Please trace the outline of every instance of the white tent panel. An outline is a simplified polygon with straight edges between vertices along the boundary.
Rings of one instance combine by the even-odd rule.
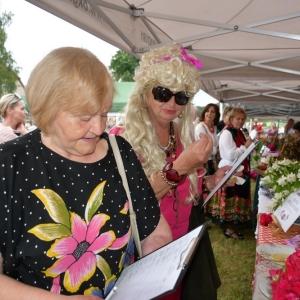
[[[137,57],[149,49],[173,42],[181,42],[188,52],[196,56],[202,61],[203,67],[201,71],[202,89],[222,102],[234,105],[243,104],[247,111],[248,115],[259,116],[273,115],[292,116],[298,116],[300,111],[300,9],[299,0],[193,0],[140,0],[112,0],[108,1],[96,0],[26,0],[32,3],[133,55]]]

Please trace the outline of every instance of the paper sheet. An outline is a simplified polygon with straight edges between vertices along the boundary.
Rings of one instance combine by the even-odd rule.
[[[200,226],[189,233],[148,255],[123,270],[115,285],[117,288],[110,299],[115,300],[133,299],[144,300],[153,299],[169,291],[173,290],[184,269],[184,263],[191,252],[194,245],[198,244],[198,236],[204,227]]]

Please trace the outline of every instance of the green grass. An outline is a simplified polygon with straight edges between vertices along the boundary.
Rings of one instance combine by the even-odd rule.
[[[222,284],[218,291],[218,300],[251,300],[252,298],[251,283],[254,270],[256,249],[256,241],[252,228],[244,228],[241,230],[244,234],[245,240],[235,240],[231,238],[226,238],[223,233],[223,231],[218,225],[210,223],[213,229],[209,229],[210,238],[211,240],[218,269]],[[252,180],[251,185],[252,195],[255,188],[255,180]]]

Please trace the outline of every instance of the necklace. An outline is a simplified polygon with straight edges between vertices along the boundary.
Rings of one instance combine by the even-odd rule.
[[[167,146],[163,146],[158,142],[159,147],[164,150],[167,158],[170,157],[173,159],[177,158],[176,157],[176,150],[177,146],[175,133],[174,129],[174,125],[172,121],[170,124],[170,129],[169,138]]]
[[[171,135],[169,135],[168,143],[166,147],[165,145],[165,147],[160,144],[160,142],[158,142],[159,146],[165,151],[167,151],[167,150],[169,147],[171,143]]]
[[[214,133],[215,131],[214,126],[210,127],[204,119],[204,122],[208,128],[211,133]]]
[[[170,143],[171,149],[166,151],[165,150],[167,158],[171,156],[172,159],[175,159],[176,157],[176,147],[177,149],[176,137],[174,129],[174,125],[172,121],[170,124],[170,135],[171,141]]]

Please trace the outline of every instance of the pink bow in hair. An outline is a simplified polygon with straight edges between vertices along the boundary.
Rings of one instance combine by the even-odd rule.
[[[184,48],[181,45],[181,48],[180,48],[182,56],[184,57],[186,61],[191,62],[196,68],[201,69],[202,67],[202,65],[200,61],[188,55]],[[167,55],[164,59],[165,61],[169,61],[171,58],[168,56]]]
[[[201,69],[202,67],[202,65],[200,61],[188,55],[184,48],[181,45],[181,52],[184,58],[188,61],[192,63],[196,68]]]

